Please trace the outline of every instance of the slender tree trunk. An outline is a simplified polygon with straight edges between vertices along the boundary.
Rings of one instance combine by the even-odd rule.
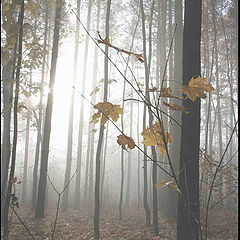
[[[151,59],[151,37],[152,31],[151,33],[152,27],[152,22],[150,22],[149,29],[149,56],[147,60],[146,41],[145,20],[143,1],[141,0],[140,2],[140,6],[142,17],[142,24],[143,44],[143,53],[145,61],[144,63],[145,69],[145,89],[146,87],[145,94],[147,100],[150,101],[149,90],[148,92],[149,84],[150,69]],[[155,186],[157,181],[156,175],[157,173],[156,162],[157,160],[155,147],[151,147],[152,155],[154,161],[152,164],[153,167],[152,172],[152,179],[153,209],[153,219],[154,231],[155,235],[158,235],[158,227],[157,206],[157,190]],[[149,113],[149,126],[152,127],[153,125],[153,116],[151,111],[148,107]],[[152,1],[151,12],[151,18],[152,20],[154,5],[155,1],[154,0]],[[145,122],[145,124],[144,125],[146,125],[146,109],[144,112],[144,118],[143,122]],[[149,207],[145,207],[146,218],[147,221],[147,211],[146,209]],[[147,225],[150,224],[150,212],[149,214],[149,222],[146,222]],[[148,170],[146,169],[145,169],[145,165],[143,170]],[[144,130],[147,127],[145,126],[144,126]]]
[[[22,200],[21,198],[22,204],[26,206],[27,192],[27,181],[28,167],[29,149],[29,143],[30,125],[30,114],[31,114],[29,109],[28,108],[27,113],[26,131],[25,146],[24,163],[23,174],[22,191]],[[30,78],[31,78],[30,82],[32,82],[32,73],[30,73]],[[31,91],[30,88],[29,90]]]
[[[200,229],[199,220],[199,155],[200,133],[200,99],[195,100],[194,102],[189,99],[185,99],[183,104],[186,109],[189,109],[190,113],[188,114],[182,114],[182,127],[180,157],[180,169],[179,180],[181,195],[178,202],[177,239],[180,240],[199,240],[199,227]],[[200,51],[201,29],[201,12],[202,0],[196,0],[193,5],[191,0],[186,0],[185,4],[183,38],[183,83],[187,85],[192,76],[196,77],[200,75]]]
[[[174,44],[174,82],[170,82],[172,87],[173,95],[179,95],[179,87],[182,83],[182,46],[183,42],[182,9],[182,1],[175,1],[175,24],[177,24],[177,27],[175,35]],[[171,122],[170,131],[173,135],[174,139],[173,143],[169,145],[170,151],[170,158],[172,162],[174,171],[177,174],[179,170],[180,150],[181,134],[181,129],[175,122]],[[168,212],[169,216],[177,218],[177,212],[178,192],[173,189],[169,189],[168,199],[169,205]],[[182,115],[181,111],[174,111],[174,119],[181,125],[181,119]],[[179,100],[171,99],[171,103],[179,104]]]
[[[94,231],[95,239],[100,239],[99,224],[100,205],[100,201],[99,197],[100,197],[99,191],[100,179],[100,158],[102,145],[104,130],[104,126],[100,124],[99,136],[97,148],[96,157],[96,164],[95,185],[95,199],[94,220]],[[104,95],[103,102],[107,102],[108,90],[108,60],[106,56],[105,55],[104,62]],[[108,0],[107,3],[106,19],[105,32],[105,36],[109,38],[109,28],[110,12],[111,0]],[[109,46],[105,45],[105,54],[108,55],[108,47]]]
[[[215,6],[216,0],[211,0],[212,4],[212,13],[214,33],[214,39],[216,39],[215,46],[215,56],[214,54],[215,62],[215,66],[216,74],[215,72],[216,79],[216,85],[217,103],[217,107],[218,131],[218,143],[219,155],[218,153],[219,158],[219,162],[221,158],[223,153],[222,136],[222,129],[221,110],[220,93],[219,80],[218,61],[218,42],[217,37],[216,18],[216,4]],[[220,175],[220,181],[223,182],[223,176],[221,172]],[[223,183],[220,186],[220,194],[222,194]],[[221,196],[220,197],[221,199]]]
[[[106,166],[105,168],[106,164],[106,157],[107,147],[108,133],[109,123],[108,121],[106,131],[106,135],[104,147],[104,152],[102,147],[102,149],[103,155],[102,153],[103,157],[102,155],[103,164],[102,168],[101,181],[100,193],[101,199],[100,197],[101,201],[102,204],[103,200],[103,194],[104,196],[103,192],[104,186],[105,172]]]
[[[2,63],[2,80],[3,88],[2,92],[3,96],[3,124],[2,139],[1,162],[1,191],[6,194],[8,178],[9,166],[10,159],[11,153],[10,134],[11,120],[12,105],[13,97],[13,85],[15,74],[16,55],[17,47],[18,36],[17,34],[15,41],[16,42],[12,44],[14,49],[12,55],[12,60],[5,64]],[[1,194],[1,223],[3,223],[3,219],[4,217],[3,215],[4,211],[5,199]],[[8,21],[5,17],[4,10],[2,16],[3,21]],[[10,37],[10,33],[6,30],[6,39]]]
[[[72,159],[72,149],[73,127],[74,107],[74,102],[75,92],[73,87],[72,89],[70,103],[69,115],[68,132],[67,158],[66,165],[65,179],[64,186],[66,185],[70,178],[71,167]],[[73,71],[73,78],[72,83],[75,87],[77,70],[78,57],[79,37],[79,27],[80,25],[78,19],[76,19],[76,23],[75,42],[74,54]],[[68,194],[69,188],[67,188],[66,191],[63,196],[63,200],[62,211],[66,211],[68,206]],[[75,190],[75,206],[74,204],[75,209],[79,209],[80,199],[80,195],[78,191],[79,187]],[[77,2],[77,16],[80,17],[80,5],[81,1],[79,0]],[[76,187],[79,183],[78,179],[77,178],[76,181]],[[79,171],[78,166],[77,167],[77,171]]]
[[[90,210],[92,205],[93,187],[93,167],[94,147],[94,143],[95,133],[91,131],[90,125],[89,124],[88,141],[88,146],[90,146],[87,151],[86,164],[85,176],[84,187],[84,195],[83,200],[84,198],[84,204],[88,203],[88,210],[90,207]],[[96,88],[97,71],[98,65],[98,50],[97,46],[95,46],[94,53],[93,74],[92,91]],[[101,9],[100,4],[101,4],[100,0],[98,0],[97,5],[97,20],[96,29],[99,29],[99,25],[100,11]],[[91,101],[94,105],[96,100],[96,95],[94,94],[93,93],[91,100]],[[91,119],[94,111],[91,108],[90,112],[89,121],[89,123]],[[90,166],[90,171],[89,168],[89,164]],[[96,32],[96,36],[97,38],[97,34]]]
[[[47,42],[49,21],[48,23],[48,5],[46,4],[45,14],[45,18],[44,37],[43,50],[45,54],[43,56],[43,60],[41,74],[40,93],[39,107],[39,111],[38,120],[36,118],[36,121],[38,121],[37,128],[37,140],[36,145],[35,156],[33,172],[33,180],[32,199],[32,210],[35,209],[36,205],[37,192],[38,172],[38,168],[40,153],[40,146],[42,138],[42,130],[43,106],[43,88],[45,76],[46,56]]]
[[[81,178],[81,174],[82,154],[82,144],[83,132],[84,112],[84,100],[81,96],[80,105],[79,127],[78,136],[78,140],[77,161],[77,165],[76,182],[75,189],[76,201],[75,206],[80,204],[80,194]],[[87,69],[88,51],[89,40],[89,36],[86,34],[85,46],[84,55],[83,68],[83,72],[81,89],[81,93],[84,97],[85,91],[86,73]],[[87,17],[87,31],[91,30],[90,29],[91,13],[92,5],[92,1],[89,1]],[[63,212],[67,210],[68,194],[68,188],[67,188],[63,195],[63,203],[62,210]],[[70,178],[70,172],[68,173],[66,167],[66,170],[65,181],[68,182]]]
[[[164,70],[164,69],[166,62],[166,41],[167,43],[166,34],[166,26],[167,22],[166,20],[167,6],[167,2],[165,1],[158,1],[158,11],[159,17],[160,19],[158,20],[160,36],[159,37],[160,60],[159,62],[160,70],[160,74],[159,85],[161,85],[161,81],[163,80]],[[166,209],[166,197],[165,193],[166,193],[165,189],[160,190],[162,191],[158,191],[159,209],[162,213],[164,213]],[[164,172],[159,169],[158,176],[159,180],[164,180],[166,177]],[[165,161],[163,157],[159,154],[158,154],[160,162],[164,162]],[[167,121],[165,117],[164,116],[163,118],[166,123]],[[164,165],[162,164],[162,167],[165,167],[165,163]],[[166,112],[166,107],[165,110]]]
[[[130,150],[128,153],[128,161],[127,174],[126,191],[126,199],[125,203],[126,207],[129,207],[129,200],[130,196],[129,198],[131,179],[131,173],[132,169],[131,168],[132,157],[132,153]],[[132,136],[133,131],[132,129],[133,113],[133,104],[131,101],[130,106],[130,131],[129,136]],[[131,91],[131,97],[133,93],[133,92],[132,88]]]
[[[12,187],[13,183],[12,181],[14,177],[15,172],[16,156],[17,145],[18,123],[18,115],[17,117],[18,112],[17,111],[18,107],[19,91],[20,73],[22,58],[22,49],[23,31],[24,9],[24,0],[22,0],[21,3],[21,8],[18,21],[19,26],[18,49],[18,57],[16,71],[16,82],[15,91],[14,108],[13,112],[14,114],[13,118],[14,122],[14,126],[13,141],[11,165],[8,183],[6,198],[4,206],[4,219],[3,223],[4,227],[3,232],[3,237],[7,238],[8,240],[9,228],[8,218],[9,208],[9,204],[11,199]]]
[[[36,218],[44,218],[45,203],[46,185],[47,178],[48,162],[49,146],[51,127],[51,123],[53,103],[53,89],[55,81],[56,67],[57,63],[58,51],[59,37],[60,21],[62,5],[64,4],[62,0],[58,0],[56,3],[55,15],[54,26],[53,45],[51,63],[50,78],[48,98],[47,102],[44,127],[42,147],[41,150],[41,162],[39,182],[38,189],[38,194],[35,215]]]

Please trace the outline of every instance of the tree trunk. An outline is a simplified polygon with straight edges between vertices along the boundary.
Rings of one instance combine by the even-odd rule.
[[[182,46],[183,42],[182,9],[182,1],[175,1],[175,24],[177,24],[177,27],[175,35],[174,48],[174,81],[172,85],[171,83],[173,94],[175,95],[179,95],[179,87],[182,83]],[[171,122],[170,131],[173,134],[174,138],[173,144],[172,142],[169,147],[170,149],[169,154],[170,152],[170,157],[173,167],[175,174],[177,174],[179,170],[180,152],[181,133],[181,129],[175,122]],[[168,215],[172,217],[177,218],[177,212],[178,192],[173,189],[169,189],[168,196],[168,204],[169,206],[168,211]],[[174,119],[181,125],[181,119],[182,115],[181,111],[174,111]],[[171,103],[179,104],[179,100],[171,99]]]
[[[43,50],[45,54],[43,56],[43,60],[41,74],[40,93],[39,107],[39,111],[38,120],[36,118],[36,121],[38,121],[37,128],[37,140],[36,145],[35,156],[33,172],[33,180],[32,199],[32,210],[34,210],[36,206],[37,191],[38,173],[38,169],[40,150],[40,146],[42,138],[42,131],[43,107],[42,100],[43,102],[43,88],[45,76],[46,56],[47,45],[48,29],[49,25],[48,18],[48,6],[46,3],[45,16],[44,36]]]
[[[11,119],[12,106],[13,96],[13,84],[15,75],[16,53],[17,49],[18,33],[12,47],[14,48],[12,55],[12,60],[5,64],[2,63],[2,80],[3,88],[2,92],[3,96],[3,125],[2,138],[1,161],[1,191],[6,195],[8,176],[9,166],[11,151],[10,135]],[[1,194],[1,223],[3,223],[3,215],[4,211],[5,199]],[[3,22],[7,21],[3,10],[2,15]],[[10,37],[9,35],[15,33],[10,33],[6,30],[6,39]]]
[[[88,203],[88,210],[92,205],[92,200],[88,199],[92,199],[93,191],[93,165],[94,147],[94,143],[95,133],[91,131],[90,125],[89,123],[88,140],[88,145],[89,147],[87,151],[86,164],[85,176],[84,185],[84,192],[83,201],[86,207],[86,203]],[[92,88],[93,91],[96,87],[97,72],[98,64],[98,48],[99,47],[95,46],[94,53],[93,73]],[[100,11],[101,9],[100,4],[101,4],[100,0],[98,0],[97,5],[97,20],[96,29],[99,29],[99,25]],[[91,104],[95,104],[96,100],[96,96],[97,95],[93,94],[91,100]],[[93,110],[92,107],[90,111],[89,121],[90,123],[93,114]],[[97,33],[95,33],[95,37],[97,37]],[[89,168],[89,164],[90,166],[90,171]]]
[[[100,123],[99,137],[98,142],[96,156],[96,163],[95,184],[95,199],[94,220],[94,233],[96,240],[100,239],[99,224],[100,205],[100,201],[99,197],[100,197],[99,191],[100,183],[100,161],[102,144],[103,140],[104,131],[104,127],[105,126]],[[108,90],[108,59],[105,55],[104,62],[104,95],[103,102],[107,102]],[[111,0],[108,0],[107,3],[106,19],[105,32],[105,36],[109,38],[109,28],[110,12]],[[108,47],[109,46],[105,45],[105,53],[108,57]]]
[[[49,146],[51,127],[51,123],[53,103],[53,89],[55,81],[56,67],[57,63],[58,51],[59,37],[60,21],[62,5],[64,4],[62,0],[58,0],[56,3],[55,15],[54,26],[53,45],[51,62],[50,79],[49,87],[50,91],[49,90],[48,96],[45,117],[45,122],[44,126],[43,139],[41,151],[41,162],[39,182],[38,189],[38,194],[35,215],[36,218],[44,218],[45,202],[46,184],[47,178],[48,162]]]
[[[71,169],[72,157],[72,148],[73,142],[72,144],[73,132],[73,127],[74,107],[74,102],[75,92],[74,88],[72,88],[71,95],[69,112],[68,133],[67,154],[67,156],[65,174],[64,187],[69,182],[70,178]],[[79,36],[79,27],[80,25],[78,19],[76,19],[76,23],[75,42],[74,54],[73,71],[73,76],[72,85],[75,86],[76,82],[77,67],[78,59]],[[63,194],[62,211],[66,211],[68,207],[68,196],[69,188],[68,186]],[[75,192],[76,196],[75,197],[75,201],[77,201],[77,203],[75,203],[75,207],[80,204],[80,198],[79,200],[80,195],[79,192]],[[77,2],[77,16],[80,17],[80,5],[81,1],[79,0]],[[81,181],[77,182],[77,180],[78,180],[76,177],[76,186]],[[79,170],[77,166],[77,168],[77,173]]]
[[[9,206],[11,199],[12,187],[13,183],[12,181],[14,177],[15,172],[16,156],[17,145],[18,125],[18,116],[17,116],[19,93],[20,72],[22,59],[22,50],[23,30],[24,8],[24,0],[22,0],[21,3],[21,10],[19,16],[18,22],[19,26],[18,49],[18,57],[16,69],[16,84],[15,89],[14,110],[13,109],[14,117],[13,115],[14,124],[13,143],[12,152],[11,165],[8,183],[7,192],[4,207],[4,213],[3,217],[4,219],[3,223],[4,227],[3,232],[3,238],[4,236],[7,240],[8,239],[9,229],[8,216],[9,210]]]
[[[190,240],[199,239],[199,227],[200,229],[199,220],[199,155],[200,133],[200,98],[193,102],[189,99],[185,99],[183,104],[186,109],[189,109],[190,113],[188,114],[182,114],[182,129],[180,153],[180,168],[179,181],[181,194],[178,203],[177,240]],[[201,23],[201,7],[202,3],[201,0],[194,1],[194,5],[191,0],[186,0],[185,4],[183,38],[183,83],[187,85],[192,76],[196,77],[200,75],[200,57]]]

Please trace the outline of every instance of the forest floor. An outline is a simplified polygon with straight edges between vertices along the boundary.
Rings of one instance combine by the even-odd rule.
[[[107,216],[100,217],[100,232],[102,240],[172,240],[176,239],[176,223],[174,219],[159,217],[159,237],[154,236],[153,229],[152,227],[145,227],[145,218],[143,212],[130,210],[124,214],[123,221],[119,220],[117,215]],[[87,240],[94,239],[93,224],[93,217],[81,216],[79,212],[70,210],[65,214],[59,212],[54,239],[59,240]],[[231,217],[231,222],[226,220],[226,213],[217,211],[209,229],[209,240],[220,240],[224,239],[226,240],[237,239],[238,226],[237,219],[237,213]],[[36,240],[48,240],[52,239],[51,235],[54,224],[55,214],[54,212],[47,212],[46,217],[41,220],[34,218],[34,214],[23,210],[18,211],[21,219],[25,219],[25,223],[35,237]],[[19,221],[16,216],[13,216],[11,222],[9,239],[14,240],[25,240],[32,239],[27,232],[23,225]]]

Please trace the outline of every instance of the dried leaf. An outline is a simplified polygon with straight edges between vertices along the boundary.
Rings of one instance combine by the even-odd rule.
[[[165,102],[163,102],[164,105],[168,107],[169,107],[170,110],[173,110],[182,111],[187,114],[191,113],[185,109],[184,106],[180,106],[177,104],[173,103],[173,104]]]
[[[101,117],[101,124],[104,125],[108,120],[110,118],[115,122],[119,119],[119,115],[124,113],[120,105],[114,105],[108,102],[100,102],[93,107],[96,109],[98,109],[98,112],[93,114],[91,122],[94,123],[94,124],[98,122],[100,117]]]
[[[118,138],[117,141],[118,144],[123,146],[121,147],[126,150],[129,149],[133,149],[135,147],[135,143],[133,139],[131,138],[133,137],[127,137],[123,135],[120,135],[116,138]],[[127,149],[126,147],[127,144]]]
[[[92,129],[91,132],[93,133],[97,132],[97,129]]]
[[[172,134],[168,133],[165,129],[163,122],[162,120],[160,124],[160,122],[155,123],[153,127],[150,127],[143,130],[141,134],[144,138],[144,140],[142,143],[147,146],[157,146],[160,152],[164,157],[166,153],[166,150],[164,142],[167,144],[173,141],[173,137]],[[165,142],[164,140],[165,138]]]
[[[187,98],[192,99],[190,100],[195,101],[197,97],[202,98],[206,98],[206,94],[203,92],[210,92],[215,89],[211,86],[212,85],[206,83],[206,78],[202,77],[198,77],[195,79],[194,80],[193,76],[189,82],[188,86],[182,86],[180,90],[181,90],[182,93],[187,95]]]

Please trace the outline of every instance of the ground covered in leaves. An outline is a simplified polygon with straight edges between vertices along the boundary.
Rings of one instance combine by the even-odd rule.
[[[159,237],[154,236],[153,230],[152,226],[148,227],[145,226],[145,218],[143,212],[137,211],[129,211],[125,213],[122,221],[118,220],[118,215],[112,214],[108,216],[102,216],[100,220],[100,224],[101,240],[151,240],[172,240],[176,239],[176,223],[174,219],[166,218],[159,216]],[[93,222],[93,217],[81,216],[80,212],[70,210],[67,214],[59,213],[56,228],[54,235],[54,239],[59,240],[87,240],[94,239]],[[45,218],[41,220],[39,219],[35,219],[33,213],[21,210],[19,214],[24,221],[25,218],[25,223],[26,225],[34,236],[36,240],[43,240],[52,239],[52,231],[54,224],[55,216],[55,212],[47,212]],[[237,213],[231,218],[231,222],[227,220],[223,213],[219,212],[214,221],[212,221],[208,239],[216,240],[227,239],[225,240],[237,239]],[[13,216],[11,222],[9,239],[16,240],[25,240],[32,239],[29,235],[24,227],[15,216]]]

